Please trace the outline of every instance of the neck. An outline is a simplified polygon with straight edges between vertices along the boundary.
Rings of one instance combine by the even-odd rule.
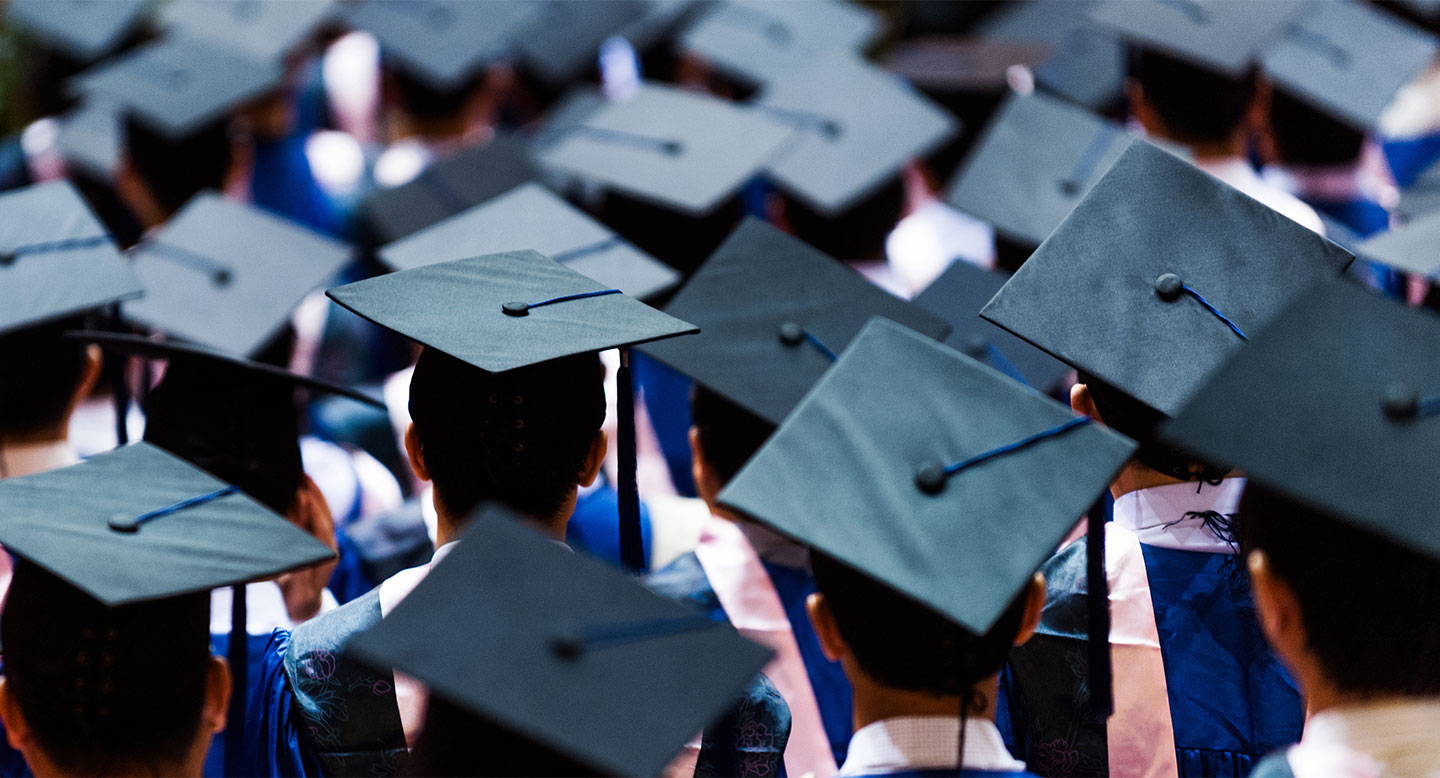
[[[569,518],[573,514],[578,496],[578,489],[572,489],[571,494],[557,512],[548,518],[529,515],[523,516],[524,522],[542,535],[559,542],[565,541]],[[458,516],[448,510],[440,499],[437,491],[432,489],[432,498],[437,517],[436,538],[437,548],[459,538],[467,524],[467,516]]]
[[[853,695],[854,727],[857,731],[867,725],[887,719],[916,716],[940,716],[959,717],[961,697],[906,690],[884,686],[876,682],[862,671],[852,673],[853,659],[847,657],[844,661],[847,676],[851,679]],[[998,693],[998,674],[982,681],[974,687],[984,699],[983,707],[966,711],[967,719],[994,719],[994,701]]]
[[[1117,499],[1128,493],[1159,486],[1184,483],[1191,483],[1159,472],[1135,460],[1131,459],[1122,469],[1111,484],[1110,491],[1113,499]]]
[[[1210,141],[1184,144],[1192,153],[1196,162],[1216,162],[1243,157],[1245,149],[1243,137],[1238,136],[1228,141]]]

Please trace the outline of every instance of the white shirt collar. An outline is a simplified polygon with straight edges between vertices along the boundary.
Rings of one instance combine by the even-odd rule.
[[[1326,710],[1309,717],[1301,743],[1289,750],[1287,760],[1297,778],[1324,776],[1328,778],[1377,778],[1381,776],[1409,776],[1433,778],[1440,775],[1440,718],[1440,696],[1386,702]]]
[[[1323,222],[1314,210],[1293,195],[1265,182],[1243,158],[1237,157],[1192,160],[1196,166],[1234,188],[1318,234],[1324,235]]]
[[[1186,482],[1142,489],[1124,494],[1115,500],[1113,518],[1116,524],[1134,532],[1141,543],[1159,548],[1216,553],[1235,554],[1236,550],[1230,543],[1216,535],[1199,516],[1187,516],[1211,511],[1227,515],[1236,513],[1245,478],[1225,478],[1218,486],[1200,482]]]
[[[885,719],[865,726],[853,734],[839,776],[876,775],[910,770],[955,769],[959,730],[959,718],[947,716],[916,716]],[[1010,756],[993,721],[986,719],[966,719],[964,767],[971,770],[1022,771],[1026,765]]]

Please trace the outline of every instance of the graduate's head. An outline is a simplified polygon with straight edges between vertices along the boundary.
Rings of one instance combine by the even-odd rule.
[[[432,481],[442,520],[457,521],[470,514],[482,501],[495,500],[528,517],[545,522],[557,519],[562,527],[573,507],[578,487],[593,483],[605,454],[603,365],[594,353],[566,357],[498,373],[484,371],[433,348],[425,348],[417,362],[410,388],[409,409],[413,423],[404,438],[412,466],[421,478]]]
[[[1365,142],[1365,132],[1322,111],[1282,90],[1273,91],[1267,126],[1268,143],[1267,148],[1275,162],[1300,167],[1351,165],[1359,161]]]
[[[11,745],[17,746],[36,775],[200,775],[212,735],[224,728],[231,681],[224,661],[211,655],[209,647],[209,596],[203,593],[109,608],[40,567],[22,560],[17,563],[0,620],[0,642],[4,645],[5,677],[0,689],[0,709]]]
[[[99,377],[102,359],[98,348],[62,338],[66,330],[84,328],[84,317],[74,317],[0,335],[0,447],[5,443],[64,440],[70,416],[76,406],[92,389]],[[5,477],[3,448],[0,448],[0,478]]]
[[[1247,125],[1259,105],[1260,82],[1253,69],[1240,77],[1231,77],[1148,48],[1140,47],[1131,53],[1127,92],[1131,114],[1136,117],[1150,134],[1175,142],[1198,148],[1236,147],[1231,150],[1238,153]]]
[[[149,127],[145,122],[127,116],[124,122],[125,144],[122,166],[117,175],[117,191],[145,228],[158,226],[176,213],[195,195],[202,191],[223,189],[232,172],[235,161],[228,117],[213,121],[181,138],[171,138]]]
[[[795,197],[777,194],[773,198],[771,220],[827,255],[846,261],[869,261],[884,258],[886,239],[904,215],[906,200],[905,183],[899,175],[840,214],[825,215],[809,207]]]
[[[418,776],[568,776],[586,776],[603,775],[592,766],[568,757],[470,711],[436,694],[428,699],[423,730],[404,769],[405,775]]]
[[[699,496],[713,506],[720,491],[739,471],[775,430],[775,426],[707,387],[695,383],[691,401],[692,426],[689,433],[693,474]]]
[[[983,709],[995,701],[984,699],[977,687],[999,673],[1012,647],[1025,643],[1037,627],[1045,597],[1045,582],[1038,572],[1006,608],[988,632],[979,636],[917,601],[824,554],[812,550],[811,561],[818,594],[812,595],[806,606],[827,657],[841,661],[858,694],[864,689],[915,699],[951,700],[959,696],[971,711]],[[949,701],[945,712],[958,710]]]
[[[1076,412],[1095,418],[1140,444],[1133,457],[1135,463],[1167,477],[1187,481],[1216,481],[1226,474],[1226,470],[1205,465],[1181,450],[1160,441],[1157,434],[1160,426],[1166,419],[1165,415],[1109,384],[1091,375],[1081,372],[1078,377],[1079,382],[1071,388],[1071,406]]]
[[[1440,666],[1433,660],[1440,652],[1440,562],[1350,526],[1252,481],[1241,496],[1238,526],[1242,553],[1246,554],[1258,616],[1268,640],[1297,677],[1303,692],[1315,699],[1357,699],[1440,694]]]

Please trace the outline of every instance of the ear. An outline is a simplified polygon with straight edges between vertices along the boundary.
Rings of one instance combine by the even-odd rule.
[[[97,344],[89,344],[86,349],[85,356],[85,363],[82,369],[80,379],[76,386],[70,404],[70,412],[73,413],[74,409],[87,397],[91,394],[101,375],[103,364],[103,352]]]
[[[1015,638],[1013,645],[1018,646],[1028,641],[1038,628],[1042,617],[1046,600],[1047,588],[1043,573],[1037,572],[1028,584],[1024,593],[1024,610],[1021,623],[1021,627]]]
[[[602,429],[597,431],[591,443],[590,449],[586,457],[579,486],[588,487],[594,483],[600,472],[608,450],[608,433]]]
[[[205,694],[201,717],[202,731],[214,734],[222,732],[226,727],[228,709],[232,691],[232,682],[228,664],[223,658],[212,656],[209,660],[207,670]]]
[[[423,450],[418,436],[418,432],[413,422],[407,425],[404,436],[404,443],[410,466],[418,478],[423,481],[429,481],[430,477],[424,459]]]
[[[691,453],[692,475],[698,496],[705,502],[713,507],[714,503],[714,498],[718,496],[720,489],[715,472],[709,465],[706,459],[698,427],[690,426],[688,433],[688,437]]]
[[[1103,419],[1100,414],[1087,385],[1077,382],[1070,390],[1070,406],[1076,413],[1088,416],[1103,423]]]
[[[1148,131],[1154,132],[1155,128],[1152,126],[1157,118],[1153,110],[1146,100],[1143,88],[1138,80],[1134,78],[1126,78],[1124,89],[1129,114],[1137,120]]]
[[[1266,554],[1260,550],[1254,550],[1246,557],[1256,611],[1263,631],[1272,648],[1292,668],[1307,652],[1308,635],[1303,620],[1298,597],[1290,586],[1278,576],[1270,565]]]
[[[787,233],[793,234],[793,227],[790,222],[785,200],[778,193],[770,192],[765,195],[764,202],[765,219],[775,227]]]
[[[1256,88],[1250,104],[1247,109],[1246,116],[1247,128],[1254,132],[1260,132],[1268,128],[1273,95],[1273,90],[1269,82],[1263,78],[1257,78]]]
[[[849,654],[848,646],[843,639],[823,593],[816,592],[809,595],[806,600],[806,610],[815,631],[825,657],[833,662],[840,661]]]
[[[0,678],[0,719],[4,725],[8,742],[15,749],[26,755],[28,760],[30,754],[35,748],[34,740],[17,700],[9,688],[7,679]]]

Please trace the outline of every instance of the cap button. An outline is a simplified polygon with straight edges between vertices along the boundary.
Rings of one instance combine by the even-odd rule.
[[[1060,192],[1069,197],[1074,197],[1080,195],[1080,183],[1072,179],[1066,179],[1060,180],[1059,185]]]
[[[212,276],[212,281],[216,287],[225,287],[229,286],[233,279],[230,271],[225,269],[215,270]]]
[[[943,490],[947,480],[947,476],[944,467],[938,463],[931,462],[921,466],[916,472],[915,477],[916,486],[924,493],[933,495],[939,493]]]
[[[982,338],[978,336],[973,336],[965,341],[963,347],[963,352],[967,355],[975,359],[980,359],[985,355],[988,350],[988,343]]]
[[[549,647],[552,653],[562,659],[569,661],[577,660],[583,652],[583,647],[581,643],[576,637],[567,635],[553,636],[549,641]]]
[[[529,304],[522,302],[512,301],[502,304],[502,310],[504,314],[517,317],[528,315]]]
[[[683,144],[678,141],[669,140],[662,143],[660,149],[666,154],[670,156],[680,156],[683,152]]]
[[[1174,273],[1165,273],[1157,278],[1154,284],[1154,288],[1159,297],[1166,302],[1172,302],[1179,298],[1183,287],[1183,281]]]
[[[134,516],[123,514],[114,514],[108,518],[107,524],[110,529],[117,532],[126,533],[134,533],[138,531],[139,523]]]
[[[1387,417],[1395,421],[1407,420],[1416,418],[1419,413],[1419,397],[1416,391],[1403,383],[1395,382],[1385,387],[1383,397],[1383,409]]]
[[[804,330],[800,325],[792,321],[787,321],[780,324],[778,332],[779,338],[782,343],[788,346],[795,346],[800,344],[804,338]]]

